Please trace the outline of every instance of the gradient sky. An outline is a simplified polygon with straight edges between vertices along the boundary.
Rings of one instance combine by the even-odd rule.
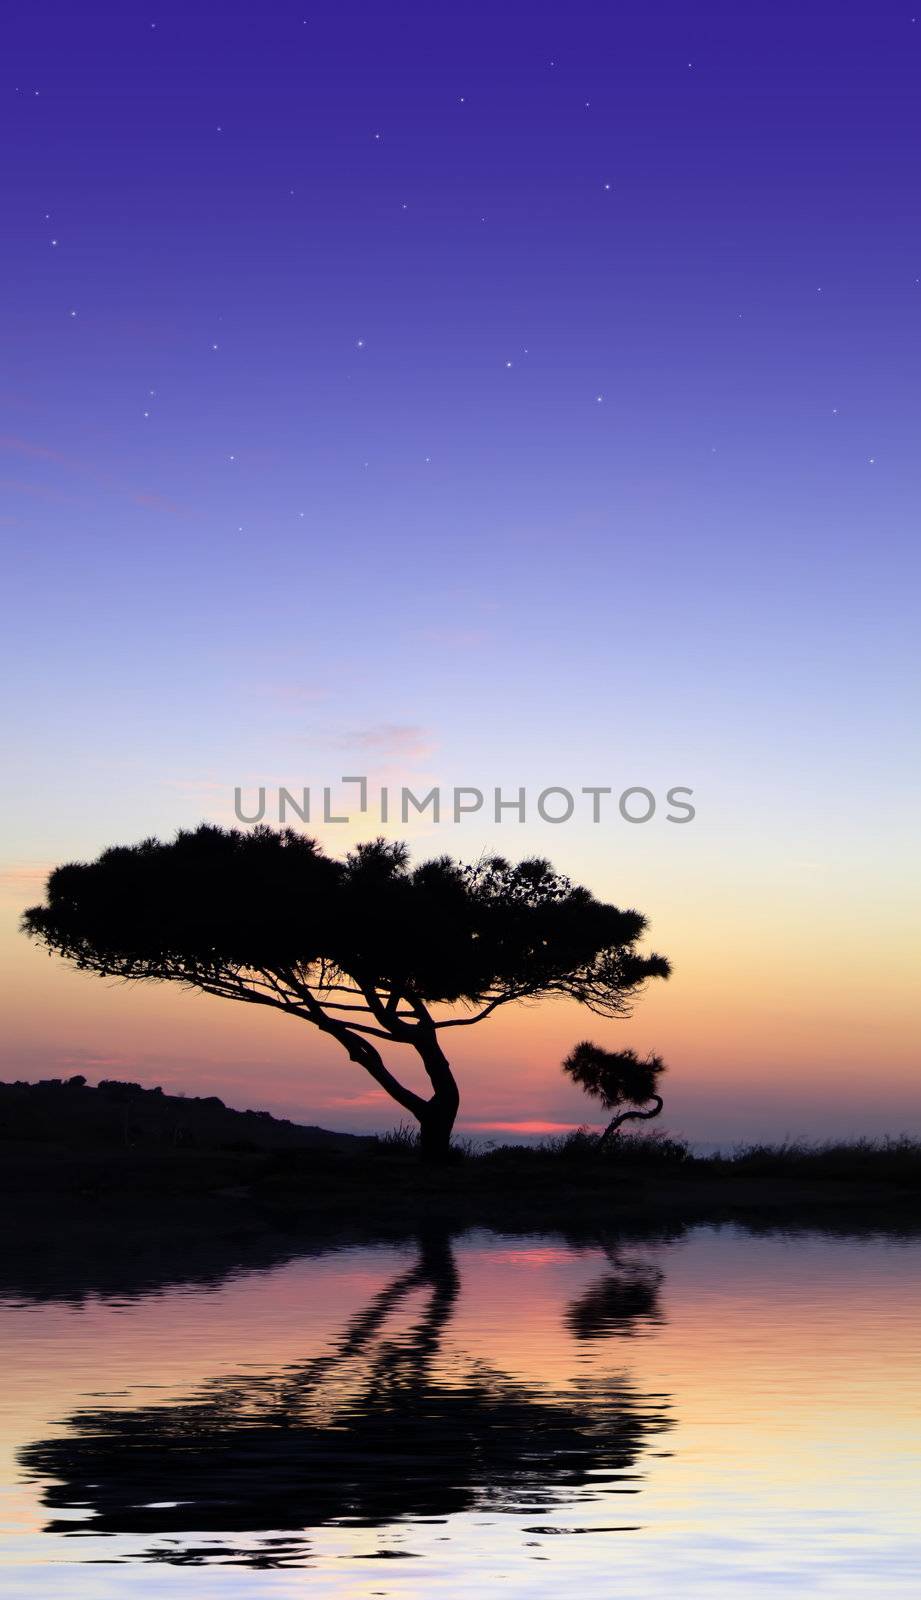
[[[3,1077],[126,1076],[356,1129],[394,1123],[392,1105],[307,1027],[198,996],[110,987],[32,949],[14,930],[52,864],[207,818],[230,822],[234,785],[321,786],[358,771],[391,783],[519,787],[693,787],[693,824],[570,821],[391,825],[422,853],[539,852],[607,898],[640,907],[676,970],[624,1024],[597,1023],[566,1004],[509,1012],[462,1036],[463,1126],[579,1124],[589,1109],[557,1067],[576,1038],[661,1050],[669,1063],[668,1126],[704,1140],[921,1129],[916,962],[917,659],[921,25],[906,7],[426,6],[98,6],[89,14],[38,3],[5,20],[0,83],[5,162],[0,453],[6,780],[3,786]],[[374,818],[321,830],[334,851],[379,826]]]

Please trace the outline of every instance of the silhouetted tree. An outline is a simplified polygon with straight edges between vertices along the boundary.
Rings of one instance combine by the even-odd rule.
[[[326,856],[316,842],[290,829],[225,830],[205,824],[166,843],[155,840],[106,850],[94,863],[60,866],[48,879],[46,904],[25,912],[24,930],[83,969],[127,979],[174,981],[211,994],[275,1008],[311,1023],[337,1041],[419,1123],[424,1153],[446,1153],[459,1103],[459,1091],[440,1040],[446,1029],[473,1025],[510,1002],[552,994],[568,995],[604,1017],[622,1016],[647,978],[668,976],[668,961],[635,948],[647,925],[640,913],[600,902],[538,859],[513,865],[496,856],[466,867],[444,857],[410,868],[405,845],[380,839],[359,846],[341,862]],[[383,1061],[376,1040],[412,1048],[420,1059],[432,1091],[427,1098],[404,1085]]]
[[[650,1119],[659,1115],[663,1107],[663,1100],[657,1092],[658,1078],[666,1068],[660,1057],[653,1054],[642,1060],[632,1050],[610,1052],[588,1040],[577,1044],[563,1063],[563,1069],[586,1093],[600,1101],[605,1108],[617,1112],[599,1139],[599,1148],[603,1148],[622,1124],[629,1119]],[[651,1101],[655,1102],[650,1110],[638,1109]],[[619,1109],[626,1106],[634,1109]]]

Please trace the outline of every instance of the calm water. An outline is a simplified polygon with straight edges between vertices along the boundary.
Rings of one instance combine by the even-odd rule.
[[[621,1597],[915,1595],[918,1574],[920,1245],[898,1240],[752,1236],[734,1228],[702,1228],[668,1244],[575,1248],[555,1237],[433,1234],[395,1246],[332,1249],[209,1282],[157,1286],[155,1273],[111,1291],[81,1291],[79,1272],[11,1285],[1,1305],[3,1592],[12,1596],[319,1596],[558,1595]]]

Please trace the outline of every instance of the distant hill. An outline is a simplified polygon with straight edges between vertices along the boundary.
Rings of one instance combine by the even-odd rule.
[[[164,1093],[161,1088],[146,1089],[137,1083],[107,1080],[92,1088],[82,1076],[33,1082],[0,1083],[0,1140],[63,1145],[68,1148],[97,1149],[130,1147],[246,1151],[293,1149],[359,1150],[369,1139],[276,1118],[264,1111],[230,1109],[217,1097],[189,1097]]]

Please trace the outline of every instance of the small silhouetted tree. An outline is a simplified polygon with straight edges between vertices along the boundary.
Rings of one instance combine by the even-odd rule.
[[[106,850],[94,863],[60,866],[48,879],[46,904],[25,912],[23,930],[84,970],[131,980],[173,981],[213,995],[271,1007],[312,1024],[329,1036],[419,1123],[423,1152],[435,1156],[447,1152],[460,1095],[442,1043],[448,1029],[473,1025],[508,1003],[553,994],[569,996],[604,1017],[622,1016],[646,980],[670,972],[666,958],[636,950],[647,923],[640,913],[600,902],[538,859],[512,865],[498,856],[465,867],[444,856],[411,869],[405,845],[380,839],[357,847],[342,862],[326,856],[316,842],[290,829],[227,830],[205,824],[166,843],[155,840]],[[407,1087],[382,1060],[380,1041],[415,1051],[429,1083],[427,1096]]]
[[[657,1091],[658,1079],[666,1068],[660,1057],[652,1055],[642,1059],[631,1050],[611,1052],[587,1040],[576,1045],[562,1065],[564,1072],[588,1094],[601,1102],[605,1109],[616,1112],[599,1139],[599,1148],[604,1148],[622,1124],[629,1119],[649,1120],[659,1115],[664,1103]],[[639,1109],[650,1102],[655,1102],[649,1110]]]

